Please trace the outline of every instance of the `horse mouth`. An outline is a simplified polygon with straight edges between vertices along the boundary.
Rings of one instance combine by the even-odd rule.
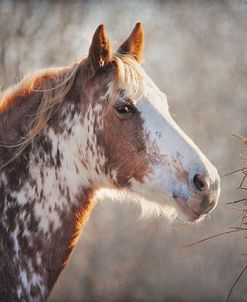
[[[190,222],[195,222],[201,220],[205,215],[206,214],[201,214],[192,209],[183,199],[178,197],[177,195],[173,194],[173,198],[179,211],[182,213],[182,216],[185,216],[187,221]]]

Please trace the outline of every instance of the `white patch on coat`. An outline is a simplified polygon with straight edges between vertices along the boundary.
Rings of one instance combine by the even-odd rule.
[[[20,273],[20,278],[23,288],[25,288],[28,293],[30,292],[30,283],[28,281],[27,276],[27,272],[25,270],[21,270]]]
[[[23,288],[19,287],[17,289],[17,295],[18,299],[20,299],[22,294],[22,289]]]
[[[170,115],[166,96],[162,93],[147,75],[142,70],[142,75],[144,79],[144,89],[143,94],[140,99],[136,100],[135,104],[137,108],[141,113],[146,140],[147,153],[150,159],[151,173],[146,174],[143,185],[134,179],[131,182],[130,190],[141,195],[148,200],[152,200],[158,202],[158,206],[167,206],[169,209],[172,205],[173,193],[180,194],[183,198],[187,199],[195,193],[195,188],[191,183],[195,175],[199,174],[207,176],[212,183],[220,180],[216,169],[209,161],[190,138],[183,132],[175,122]],[[188,184],[178,178],[176,174],[178,167],[175,163],[179,156],[181,168],[188,173]],[[220,192],[218,189],[217,198]],[[148,204],[153,206],[153,202]]]
[[[105,159],[103,151],[97,145],[96,139],[93,126],[95,110],[100,113],[102,105],[97,105],[95,109],[89,106],[88,110],[85,114],[85,118],[82,123],[79,114],[75,114],[72,120],[65,120],[65,124],[68,129],[72,128],[71,135],[55,133],[53,129],[49,128],[47,135],[50,139],[52,143],[52,148],[51,153],[54,159],[58,148],[59,148],[61,159],[61,166],[56,169],[55,167],[46,167],[41,159],[36,163],[30,166],[30,172],[38,187],[38,194],[43,190],[44,197],[42,203],[35,203],[35,216],[40,220],[39,227],[49,236],[49,225],[53,223],[53,231],[61,227],[61,222],[57,210],[61,211],[65,211],[68,206],[68,199],[66,195],[61,193],[59,186],[66,192],[68,192],[71,202],[77,202],[78,195],[82,187],[86,188],[88,187],[97,186],[109,183],[109,179],[102,171],[105,164]],[[34,189],[28,187],[21,190],[17,195],[21,202],[28,197],[26,193],[28,191],[31,196],[35,195]],[[45,176],[42,183],[40,172],[41,168]],[[96,173],[96,168],[98,168],[99,173]],[[102,126],[99,120],[99,127]],[[90,141],[90,146],[86,143]],[[73,108],[69,108],[71,111]]]
[[[12,232],[12,236],[14,243],[15,256],[16,260],[19,260],[19,252],[20,248],[19,243],[17,238],[19,230],[19,226],[17,225],[13,233]]]

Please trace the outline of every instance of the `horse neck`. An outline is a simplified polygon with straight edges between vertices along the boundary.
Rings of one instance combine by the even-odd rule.
[[[31,148],[25,168],[21,172],[10,170],[8,174],[6,168],[1,177],[0,194],[5,203],[0,226],[3,235],[0,253],[5,262],[0,273],[0,279],[4,278],[0,284],[5,284],[4,288],[0,288],[0,298],[7,296],[13,299],[40,300],[45,299],[49,294],[59,274],[64,267],[76,243],[82,226],[85,222],[86,218],[90,211],[93,203],[92,198],[95,188],[96,179],[91,177],[92,171],[89,171],[87,164],[92,152],[84,153],[85,146],[87,125],[81,126],[79,115],[72,105],[64,109],[68,117],[62,120],[63,110],[58,117],[63,123],[63,127],[55,127],[52,123],[46,127],[36,142]],[[11,174],[18,174],[18,179],[11,180]],[[6,279],[12,280],[6,287]],[[74,112],[72,118],[70,112]]]

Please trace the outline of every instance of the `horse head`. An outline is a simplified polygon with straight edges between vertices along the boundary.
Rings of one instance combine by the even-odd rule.
[[[220,179],[216,169],[196,145],[183,131],[170,116],[167,98],[144,71],[140,64],[143,56],[144,36],[141,24],[137,23],[129,37],[119,48],[116,54],[112,53],[110,42],[103,25],[99,26],[94,35],[86,63],[87,76],[91,79],[85,84],[90,92],[87,117],[91,122],[91,136],[89,144],[92,152],[87,154],[88,161],[95,164],[93,168],[101,176],[96,179],[99,186],[111,187],[125,190],[141,197],[147,201],[149,205],[153,205],[165,212],[172,209],[172,213],[176,213],[185,220],[191,222],[198,221],[215,208],[220,194]]]

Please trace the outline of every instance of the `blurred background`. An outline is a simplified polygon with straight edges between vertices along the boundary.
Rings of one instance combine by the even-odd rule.
[[[241,174],[224,175],[243,166],[239,158],[245,156],[244,146],[232,133],[247,136],[246,118],[247,72],[247,1],[136,1],[12,1],[2,1],[0,3],[0,80],[1,90],[18,81],[27,73],[43,67],[69,64],[87,54],[93,32],[100,23],[104,23],[116,49],[129,34],[137,21],[142,21],[144,28],[146,42],[144,68],[161,90],[169,95],[171,111],[176,121],[199,146],[207,156],[217,167],[222,178],[222,192],[219,205],[209,218],[197,225],[172,225],[163,219],[140,219],[140,210],[130,203],[115,203],[105,200],[97,204],[84,230],[78,245],[69,264],[60,277],[48,301],[189,301],[226,301],[229,290],[246,263],[246,258],[240,254],[247,253],[247,241],[242,238],[247,234],[241,233],[225,235],[189,248],[182,248],[183,245],[220,232],[227,231],[240,224],[239,212],[232,209],[227,203],[244,197],[244,191],[236,190],[241,180]],[[230,301],[247,301],[246,273],[234,290]]]

